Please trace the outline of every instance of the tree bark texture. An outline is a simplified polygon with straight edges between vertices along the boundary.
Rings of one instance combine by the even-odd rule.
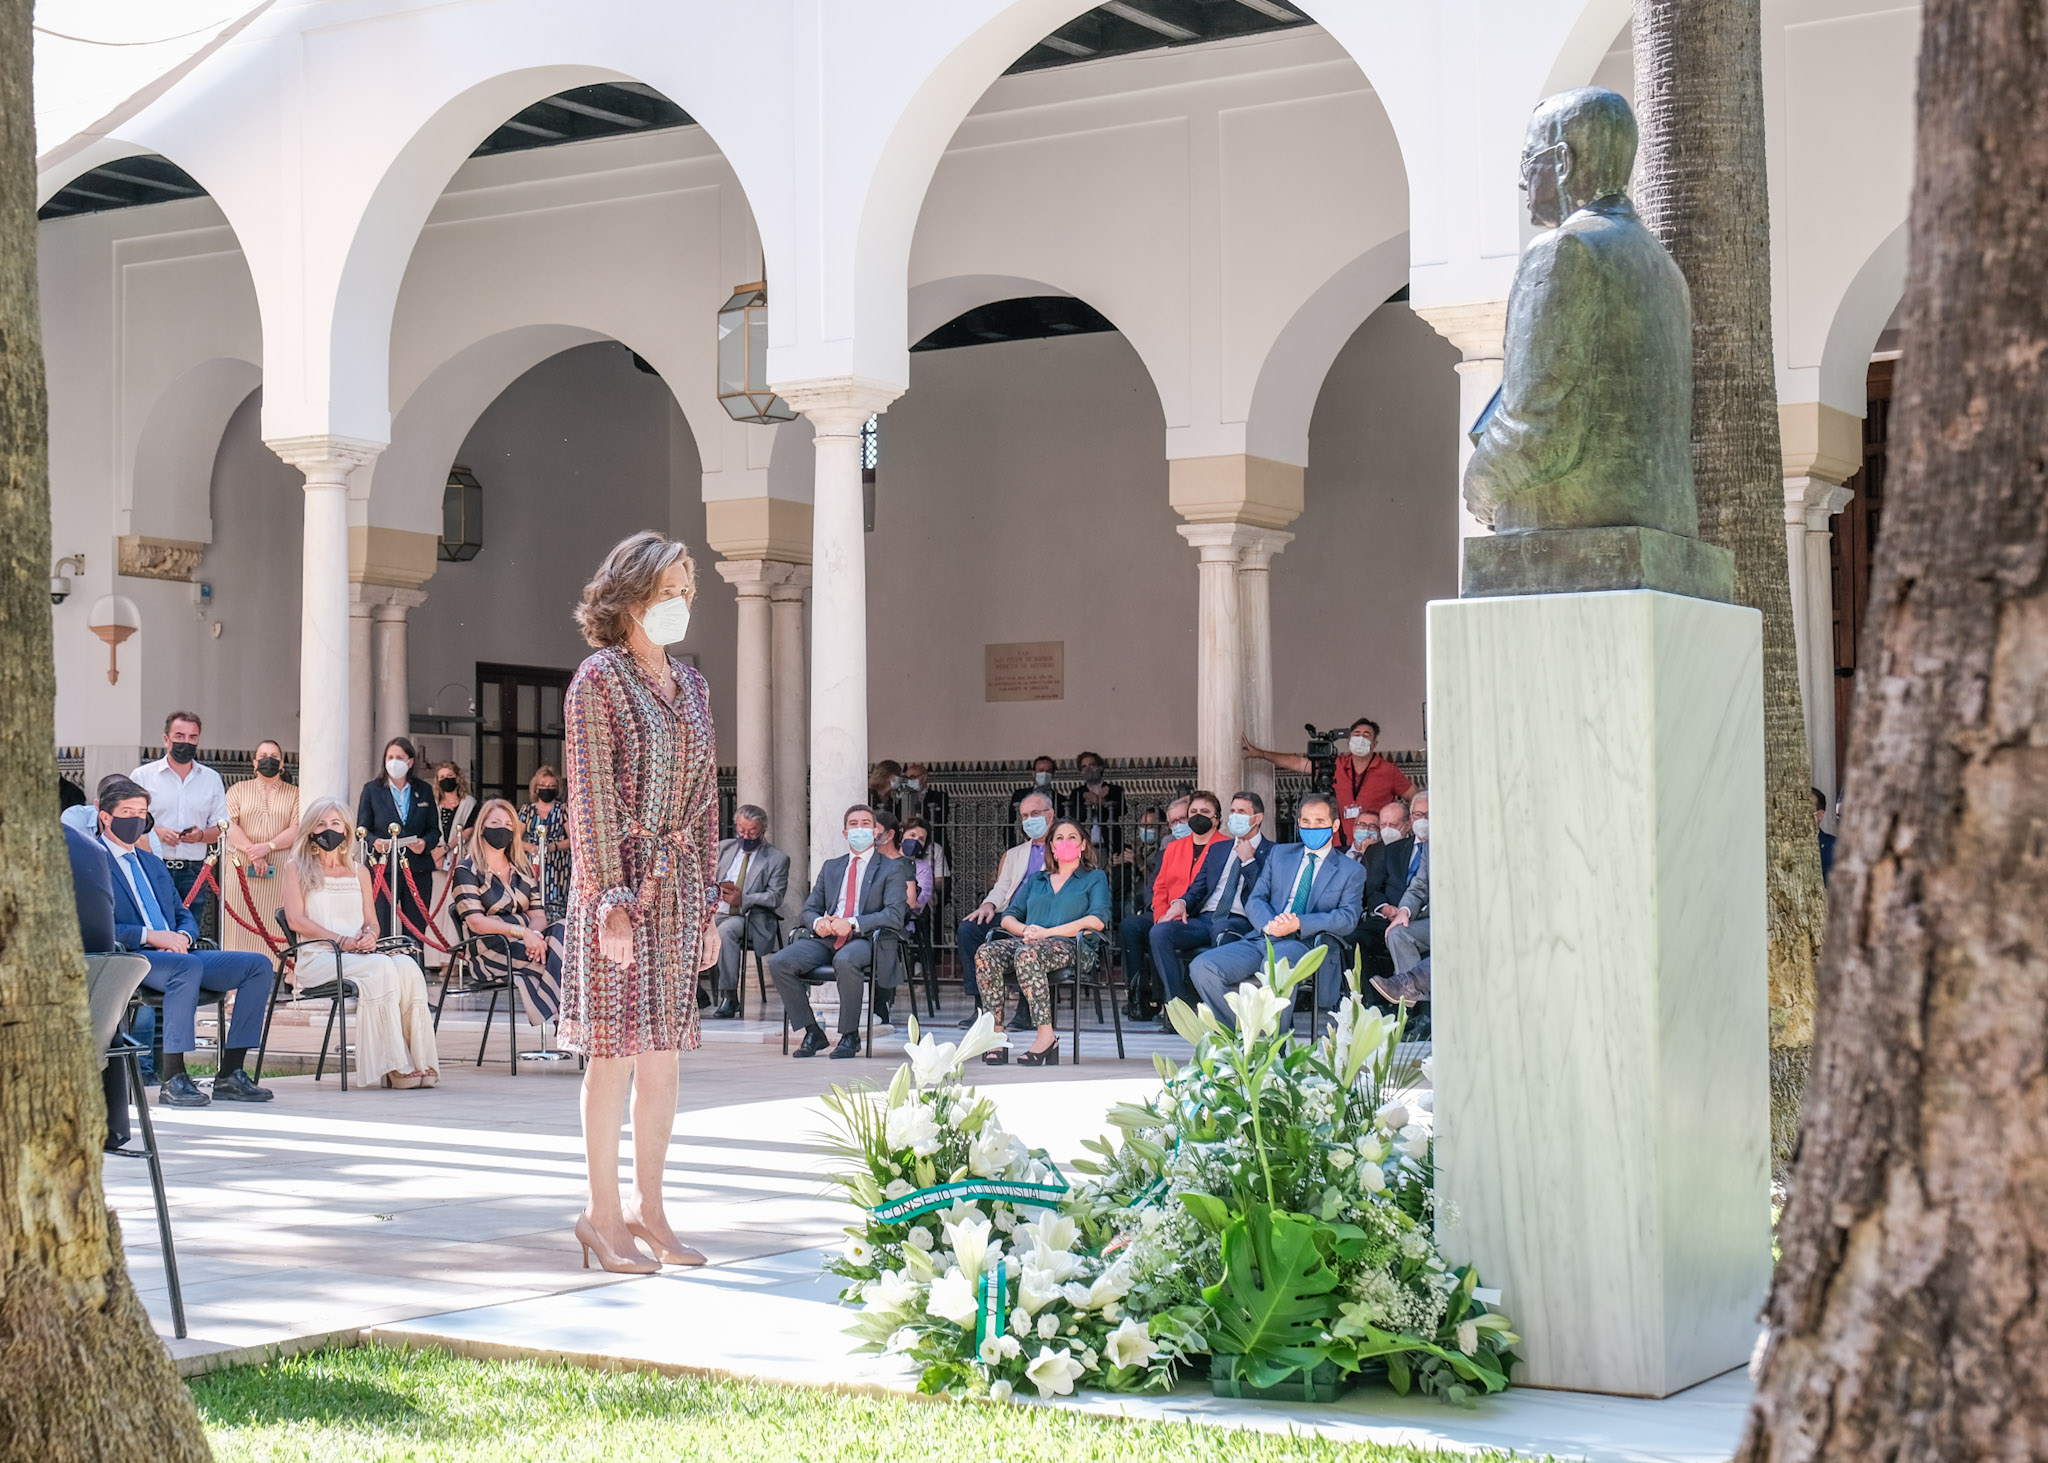
[[[1633,45],[1641,142],[1633,191],[1642,216],[1678,261],[1690,287],[1694,326],[1694,463],[1703,538],[1735,553],[1737,601],[1761,611],[1765,725],[1766,851],[1774,1168],[1782,1174],[1790,1159],[1814,1029],[1814,974],[1827,911],[1812,815],[1811,766],[1802,706],[1784,529],[1783,470],[1771,329],[1771,284],[1759,0],[1635,0]]]
[[[2048,158],[2048,7],[2040,0],[1928,0],[1924,12],[1904,340],[1892,422],[1894,462],[1856,691],[1814,1066],[1769,1318],[1769,1343],[1741,1456],[1751,1460],[2018,1460],[2048,1457],[2048,898]]]
[[[31,96],[31,0],[0,0],[0,1463],[71,1463],[74,1459],[177,1463],[209,1457],[196,1411],[133,1291],[101,1185],[104,1104],[88,1025],[83,959],[55,793],[51,611],[47,595],[50,543],[46,405],[37,295],[34,148]]]

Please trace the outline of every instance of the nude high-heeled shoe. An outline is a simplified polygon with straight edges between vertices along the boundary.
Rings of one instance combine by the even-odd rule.
[[[708,1261],[703,1254],[690,1246],[680,1244],[673,1249],[661,1243],[644,1224],[628,1218],[627,1227],[634,1236],[649,1246],[662,1263],[676,1266],[693,1267],[705,1265]]]
[[[612,1273],[641,1274],[656,1273],[660,1268],[659,1262],[651,1260],[635,1251],[629,1256],[622,1256],[613,1252],[592,1225],[587,1215],[579,1215],[574,1226],[574,1233],[582,1250],[583,1268],[589,1269],[592,1252],[596,1254],[601,1269]]]

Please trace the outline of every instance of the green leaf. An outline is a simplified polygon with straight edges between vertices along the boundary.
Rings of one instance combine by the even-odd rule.
[[[1223,1235],[1232,1223],[1229,1207],[1223,1200],[1211,1195],[1195,1192],[1182,1192],[1179,1197],[1196,1221],[1213,1234]]]
[[[1223,1280],[1202,1290],[1217,1319],[1211,1349],[1241,1357],[1241,1367],[1255,1386],[1272,1386],[1290,1370],[1311,1368],[1323,1358],[1319,1343],[1331,1305],[1327,1298],[1340,1282],[1315,1244],[1315,1222],[1253,1203],[1222,1233],[1221,1252]]]

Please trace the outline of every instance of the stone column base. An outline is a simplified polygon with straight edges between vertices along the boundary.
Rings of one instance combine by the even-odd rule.
[[[1432,602],[1428,612],[1435,1100],[1440,1241],[1449,1260],[1475,1263],[1525,1339],[1518,1384],[1659,1398],[1746,1363],[1771,1275],[1761,619],[1753,610],[1640,590]]]

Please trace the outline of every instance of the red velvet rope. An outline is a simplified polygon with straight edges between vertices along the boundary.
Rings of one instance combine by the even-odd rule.
[[[446,943],[433,930],[422,930],[407,917],[401,901],[397,906],[401,922],[412,935],[423,943],[443,953],[452,953],[452,947]],[[410,864],[401,860],[400,865],[407,889],[411,894],[416,905],[425,908],[425,901],[420,897]],[[434,915],[429,915],[430,926]]]
[[[269,930],[255,904],[246,869],[238,864],[236,870],[242,894],[252,914],[256,915],[256,923],[252,923],[233,909],[231,901],[223,897],[223,906],[234,920],[246,930],[259,936],[274,957],[283,951],[283,945]]]

